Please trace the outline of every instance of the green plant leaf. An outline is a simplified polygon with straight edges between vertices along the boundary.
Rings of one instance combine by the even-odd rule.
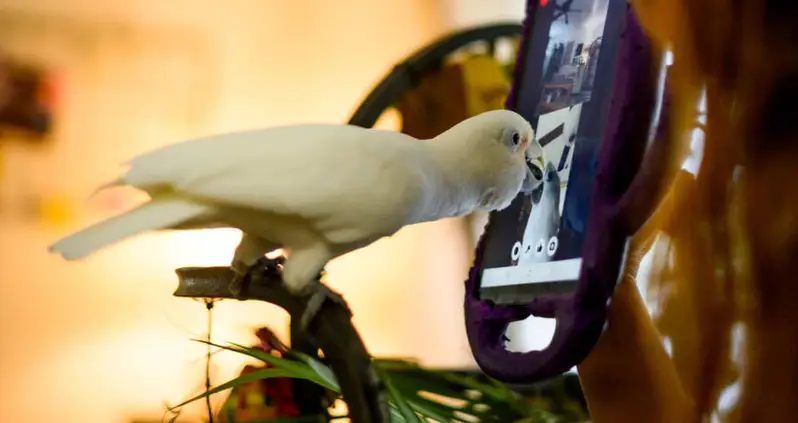
[[[474,420],[470,420],[459,417],[461,415],[470,415],[479,418],[480,422],[496,416],[496,410],[492,407],[487,407],[484,409],[478,409],[474,408],[474,405],[483,403],[466,403],[466,406],[462,407],[452,406],[447,404],[443,404],[425,396],[420,396],[412,399],[413,403],[426,406],[433,410],[435,413],[450,415],[449,419],[453,419],[457,421],[464,421],[469,422]]]
[[[422,383],[421,378],[408,378],[401,372],[390,375],[393,386],[397,389],[415,411],[424,416],[442,422],[461,422],[468,423],[472,421],[461,417],[465,415],[472,415],[476,417],[489,417],[489,414],[477,412],[472,409],[473,403],[464,396],[462,391],[453,391],[452,395],[447,392],[442,392]],[[453,404],[445,399],[453,400],[461,405]],[[425,394],[434,394],[432,398]],[[435,396],[440,397],[441,403]]]
[[[508,388],[483,383],[472,377],[463,375],[453,372],[436,372],[445,379],[457,384],[480,392],[494,400],[505,403],[512,403],[516,402],[518,395],[513,391]]]
[[[191,403],[209,396],[235,387],[244,384],[264,379],[287,377],[292,377],[291,372],[278,368],[270,368],[268,369],[261,369],[235,378],[187,400],[175,406],[169,407],[169,411],[173,411]]]
[[[390,409],[391,421],[393,423],[406,423],[406,421],[401,413],[396,407],[393,403],[391,403],[389,409]]]
[[[326,365],[317,359],[307,354],[296,351],[291,351],[291,354],[295,356],[300,360],[304,362],[331,386],[335,387],[334,391],[340,392],[340,390],[337,378],[331,368]]]
[[[439,422],[445,423],[448,422],[466,422],[463,420],[455,417],[452,410],[449,410],[445,408],[441,409],[436,409],[436,407],[431,406],[432,403],[428,401],[420,401],[420,398],[413,398],[411,399],[407,399],[407,402],[414,411],[422,415],[422,416],[431,418]]]
[[[452,422],[466,422],[473,421],[468,416],[476,417],[481,421],[508,421],[528,415],[518,395],[502,386],[498,387],[486,382],[454,372],[432,371],[412,366],[404,366],[395,362],[390,365],[396,371],[390,371],[381,366],[381,370],[389,375],[393,385],[419,414],[439,421]],[[482,394],[476,398],[468,394],[468,391],[477,391]],[[495,399],[483,392],[484,388],[493,391]]]
[[[420,419],[416,413],[402,396],[400,392],[395,387],[386,373],[377,367],[375,368],[379,376],[382,380],[388,392],[396,407],[405,421],[408,423],[421,423]]]
[[[289,377],[309,380],[335,392],[341,392],[337,382],[333,384],[324,376],[320,374],[308,364],[284,358],[276,357],[270,354],[254,348],[247,347],[234,343],[230,343],[230,346],[221,345],[201,339],[195,339],[195,341],[203,343],[226,350],[246,355],[285,370],[290,373]],[[319,365],[324,366],[320,362]]]
[[[232,347],[227,347],[226,349],[240,352],[262,361],[281,368],[295,372],[298,374],[305,374],[310,375],[311,373],[315,374],[307,364],[285,358],[277,357],[269,353],[260,350],[256,348],[247,347],[236,343],[231,342],[228,344]]]
[[[424,375],[409,375],[402,372],[395,373],[391,372],[390,375],[396,386],[404,393],[411,393],[416,395],[422,392],[427,392],[458,401],[472,401],[468,397],[464,389],[444,380],[434,377],[435,376],[424,378]]]
[[[455,372],[425,369],[414,362],[397,359],[373,359],[375,367],[389,394],[392,423],[423,423],[427,418],[446,423],[470,423],[474,417],[484,422],[514,421],[528,423],[553,423],[570,421],[564,420],[542,407],[527,403],[519,394],[493,379],[484,380]],[[335,375],[329,367],[312,356],[296,351],[289,351],[285,358],[277,357],[263,351],[233,343],[226,346],[202,340],[197,341],[221,349],[246,355],[273,366],[240,376],[169,409],[174,411],[190,403],[242,384],[262,379],[283,377],[305,379],[332,391],[340,393],[340,388]],[[469,391],[480,392],[480,396],[469,395]],[[478,405],[486,405],[479,409]]]

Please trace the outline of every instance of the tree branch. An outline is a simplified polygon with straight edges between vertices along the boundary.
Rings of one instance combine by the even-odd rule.
[[[372,362],[371,358],[351,321],[351,311],[345,306],[327,300],[308,328],[308,338],[321,349],[336,376],[349,411],[349,417],[353,423],[390,423],[390,413],[386,394]],[[265,267],[262,278],[252,279],[245,285],[239,299],[265,301],[279,306],[288,312],[292,320],[298,322],[305,309],[308,297],[295,296],[288,292],[282,283],[276,261],[267,260],[262,263]],[[232,271],[226,267],[192,267],[176,269],[180,283],[174,295],[180,297],[228,299],[235,298],[229,290],[229,285],[233,277]]]

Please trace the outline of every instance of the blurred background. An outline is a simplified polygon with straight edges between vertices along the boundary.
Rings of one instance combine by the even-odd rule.
[[[283,0],[105,0],[0,0],[0,422],[114,423],[161,420],[165,402],[175,403],[204,388],[204,347],[188,340],[205,332],[206,310],[201,302],[171,297],[176,285],[174,267],[228,265],[240,233],[223,230],[141,236],[98,253],[83,262],[69,263],[47,253],[46,246],[67,232],[127,208],[142,199],[133,192],[114,191],[86,200],[97,185],[117,175],[124,160],[150,149],[200,135],[299,122],[343,123],[386,72],[409,54],[445,34],[488,22],[520,22],[524,13],[524,0],[341,0],[335,1]],[[462,221],[444,221],[402,230],[398,235],[335,261],[328,267],[330,284],[345,294],[355,315],[354,321],[373,355],[416,358],[429,367],[473,368],[462,320],[463,281],[470,263],[473,237]],[[225,301],[214,309],[214,340],[252,343],[255,328],[268,325],[281,335],[288,333],[288,317],[282,310],[262,304]],[[218,382],[234,377],[245,363],[240,356],[219,354],[214,359],[212,378]],[[200,404],[183,412],[186,421],[196,421],[205,411]],[[388,114],[378,125],[395,129],[402,124]]]

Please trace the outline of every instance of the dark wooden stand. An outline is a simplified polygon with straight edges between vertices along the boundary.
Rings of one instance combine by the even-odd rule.
[[[308,329],[307,337],[303,337],[302,344],[312,343],[313,346],[323,351],[325,359],[336,375],[345,401],[349,410],[349,417],[353,423],[390,423],[390,412],[386,394],[368,353],[359,335],[352,324],[350,310],[343,305],[328,301],[323,306]],[[267,261],[263,278],[251,280],[244,289],[240,298],[234,298],[228,288],[234,274],[228,267],[197,267],[176,269],[180,283],[174,295],[180,297],[211,299],[239,299],[265,301],[276,305],[286,310],[291,317],[292,322],[298,322],[305,309],[307,298],[294,296],[284,288],[276,263]],[[304,351],[309,345],[302,345]],[[296,334],[295,328],[292,333]]]

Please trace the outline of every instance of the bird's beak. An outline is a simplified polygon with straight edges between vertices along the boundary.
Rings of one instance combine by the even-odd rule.
[[[544,175],[540,168],[531,163],[526,166],[526,174],[522,185],[521,192],[528,194],[539,188],[542,184],[544,180]]]

